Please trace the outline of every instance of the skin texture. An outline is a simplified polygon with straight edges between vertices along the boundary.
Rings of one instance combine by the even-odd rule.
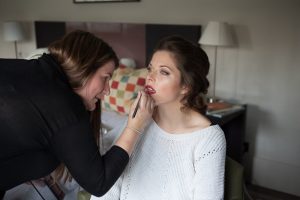
[[[87,110],[92,111],[95,109],[97,101],[104,98],[105,95],[109,95],[110,92],[109,81],[115,68],[114,66],[114,62],[113,61],[109,61],[97,70],[95,74],[90,78],[89,78],[84,86],[75,91],[82,98]]]
[[[139,137],[139,132],[143,133],[143,130],[150,120],[153,112],[154,106],[154,102],[152,98],[141,90],[138,95],[130,110],[129,116],[132,116],[134,109],[137,104],[138,99],[141,97],[139,104],[139,110],[136,114],[136,116],[134,119],[130,117],[128,118],[127,127],[123,131],[120,137],[114,144],[124,149],[130,156],[134,148],[135,143]],[[91,111],[95,109],[97,101],[104,98],[105,95],[109,95],[110,91],[109,81],[115,68],[114,67],[114,61],[109,61],[98,69],[93,76],[91,76],[83,86],[75,91],[83,100],[85,106],[87,110]],[[137,129],[139,131],[133,131]]]
[[[161,50],[154,53],[151,61],[148,67],[149,72],[146,81],[146,88],[151,88],[151,96],[155,102],[156,108],[154,113],[153,118],[159,126],[168,132],[176,134],[184,132],[188,132],[208,127],[211,123],[206,117],[195,111],[187,108],[184,112],[180,109],[183,105],[181,101],[184,96],[189,90],[189,88],[181,84],[181,73],[177,67],[177,63],[174,55],[170,52],[163,50]]]
[[[176,66],[177,65],[171,53],[164,51],[159,51],[154,54],[150,63],[148,67],[148,75],[146,81],[146,85],[154,89],[155,93],[151,95],[157,105],[168,104],[181,104],[180,101],[187,90],[184,86],[181,86],[180,81],[180,72]]]

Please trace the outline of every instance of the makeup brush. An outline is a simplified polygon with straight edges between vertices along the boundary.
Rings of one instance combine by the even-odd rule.
[[[142,94],[141,94],[138,101],[133,113],[132,117],[133,119],[136,115],[137,111],[139,107],[140,102]]]

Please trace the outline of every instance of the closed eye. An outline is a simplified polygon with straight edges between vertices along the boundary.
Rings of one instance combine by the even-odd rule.
[[[162,75],[166,75],[166,76],[171,74],[167,71],[165,70],[160,70],[160,72]]]
[[[112,76],[107,75],[109,76],[104,76],[103,78],[105,83],[110,81],[111,77]]]

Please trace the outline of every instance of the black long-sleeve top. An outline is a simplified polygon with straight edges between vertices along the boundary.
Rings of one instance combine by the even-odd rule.
[[[38,59],[28,60],[6,59],[0,59],[0,190],[7,190],[15,186],[24,182],[42,177],[52,172],[61,162],[65,164],[72,175],[79,184],[85,189],[92,194],[98,196],[105,194],[121,174],[129,160],[128,152],[117,146],[113,146],[105,155],[101,156],[94,140],[91,127],[89,121],[89,115],[84,106],[80,97],[71,89],[66,76],[54,58],[49,54],[45,54]]]

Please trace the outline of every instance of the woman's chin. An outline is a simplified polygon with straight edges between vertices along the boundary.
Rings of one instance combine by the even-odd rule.
[[[94,108],[90,108],[87,110],[91,111],[94,111],[95,110],[95,106]]]
[[[96,107],[96,104],[90,105],[92,104],[86,106],[86,110],[90,111],[94,111]]]

